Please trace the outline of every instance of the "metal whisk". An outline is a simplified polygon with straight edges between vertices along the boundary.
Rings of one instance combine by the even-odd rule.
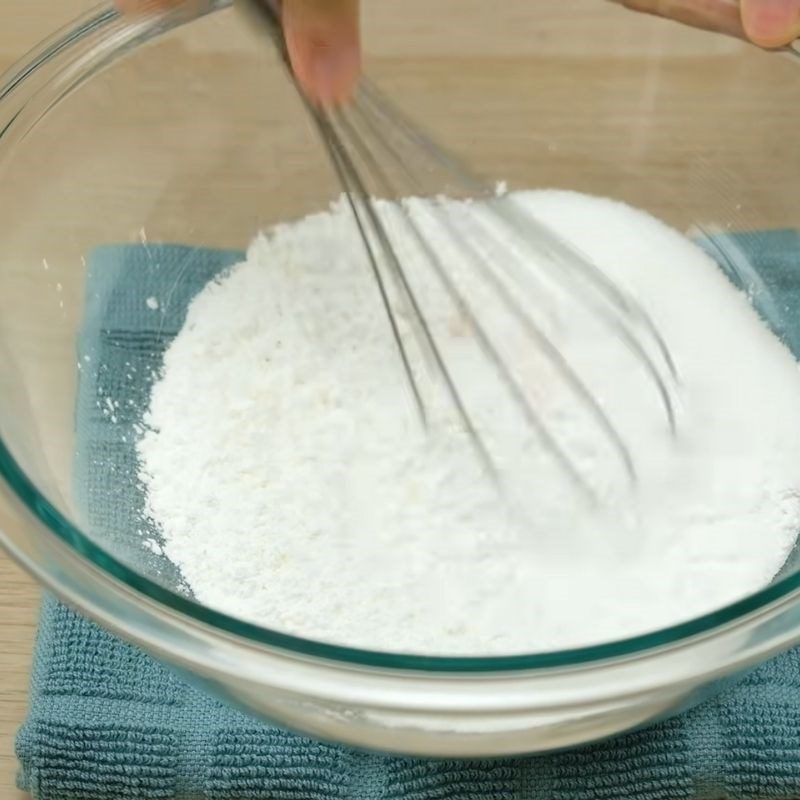
[[[677,369],[666,343],[645,310],[581,252],[503,193],[483,182],[408,119],[367,79],[363,77],[352,101],[342,108],[318,108],[302,98],[322,137],[363,241],[402,367],[423,425],[428,424],[429,410],[409,356],[408,328],[441,382],[487,474],[502,487],[497,463],[482,437],[425,314],[419,290],[410,281],[392,226],[387,225],[385,202],[393,204],[393,217],[425,258],[431,270],[528,425],[574,485],[589,499],[597,499],[589,481],[547,424],[475,312],[474,303],[453,278],[452,259],[444,256],[403,197],[425,197],[424,211],[430,223],[447,236],[461,263],[469,266],[489,288],[594,421],[630,484],[637,482],[636,464],[629,446],[596,397],[537,319],[531,315],[514,286],[525,285],[528,291],[536,291],[536,282],[546,279],[572,297],[626,347],[650,383],[671,435],[676,432]],[[273,0],[235,0],[249,20],[270,35],[288,65],[288,56],[280,22],[279,4]],[[467,214],[469,233],[449,210],[443,191],[469,199],[459,207]],[[401,298],[406,324],[402,325],[391,297]],[[535,275],[530,268],[531,257],[547,275]],[[470,214],[470,200],[481,200],[474,205],[481,213]],[[432,175],[439,185],[431,191]]]

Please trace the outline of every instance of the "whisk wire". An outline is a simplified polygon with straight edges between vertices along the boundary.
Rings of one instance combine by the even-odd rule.
[[[370,104],[375,112],[393,129],[402,130],[409,140],[443,168],[449,176],[457,179],[470,195],[489,201],[493,212],[505,217],[507,222],[512,222],[508,217],[509,210],[513,211],[516,217],[513,221],[515,229],[524,230],[520,225],[524,225],[537,236],[537,247],[548,251],[556,260],[559,266],[578,273],[591,284],[617,308],[639,319],[656,343],[671,375],[677,379],[676,366],[667,346],[650,316],[642,306],[626,293],[575,246],[567,242],[549,227],[518,206],[513,199],[498,193],[478,178],[454,155],[441,149],[417,124],[413,122],[398,108],[365,76],[359,86],[359,100]]]
[[[402,365],[407,382],[411,389],[416,409],[422,425],[427,428],[428,421],[424,403],[410,363],[409,357],[395,316],[393,312],[385,283],[372,245],[366,231],[366,226],[359,207],[369,213],[369,200],[361,187],[351,188],[352,172],[348,166],[348,158],[331,128],[330,123],[324,113],[312,108],[311,113],[321,132],[336,172],[342,185],[345,189],[344,193],[365,248],[372,273],[376,282],[381,300]]]
[[[448,176],[459,181],[469,194],[486,200],[484,207],[496,216],[508,230],[527,233],[516,241],[534,255],[550,255],[549,259],[539,259],[540,263],[550,266],[550,277],[558,284],[564,284],[571,276],[574,283],[580,280],[593,290],[599,302],[579,289],[573,294],[576,299],[603,319],[643,366],[654,385],[666,416],[670,432],[674,435],[677,429],[676,408],[667,382],[678,384],[679,378],[674,360],[656,325],[644,308],[626,293],[573,245],[565,241],[549,227],[518,206],[513,199],[500,195],[474,176],[451,154],[444,151],[386,98],[366,77],[359,92],[359,98],[383,119],[386,128],[402,132],[412,143],[446,171]],[[638,322],[652,341],[665,367],[665,375],[632,329]],[[522,275],[530,277],[530,259],[525,259]],[[509,259],[501,265],[506,269],[517,262]]]
[[[609,415],[544,329],[518,300],[510,286],[541,284],[544,277],[596,315],[630,352],[653,384],[673,435],[677,426],[673,390],[680,383],[676,365],[657,326],[643,307],[583,253],[509,197],[489,187],[395,107],[367,78],[363,78],[352,103],[342,109],[322,109],[308,102],[292,74],[296,87],[319,131],[355,221],[421,423],[427,428],[429,417],[384,273],[388,274],[423,357],[441,381],[478,458],[495,485],[503,491],[498,468],[474,422],[433,333],[382,215],[380,201],[363,179],[369,176],[399,212],[398,217],[417,245],[458,314],[466,321],[479,347],[528,424],[570,480],[587,498],[596,499],[593,489],[526,394],[469,301],[416,220],[410,202],[397,194],[383,162],[386,158],[403,175],[410,188],[409,193],[426,199],[418,208],[444,229],[470,266],[503,304],[571,392],[588,410],[618,458],[630,483],[636,481],[636,470],[630,450]],[[277,0],[237,0],[237,4],[270,35],[287,66],[288,53],[280,22],[280,8]],[[431,194],[409,164],[425,159],[429,172],[444,176],[470,198],[461,203],[446,203],[441,188]],[[451,218],[455,208],[470,215],[470,226],[482,233],[477,247]],[[487,259],[484,249],[490,244],[503,255]],[[494,232],[486,215],[506,233]]]
[[[395,278],[398,288],[410,307],[412,324],[417,328],[421,340],[434,362],[472,445],[485,469],[493,481],[497,481],[497,474],[494,462],[485,446],[463,401],[422,311],[419,302],[376,209],[372,198],[368,193],[350,155],[342,144],[332,120],[342,116],[335,113],[315,110],[314,117],[320,126],[323,137],[328,141],[329,151],[334,154],[340,176],[350,193],[354,192],[376,237],[391,274]],[[401,354],[405,373],[413,388],[414,395],[424,420],[426,416],[418,384],[414,376],[393,309],[386,293],[380,271],[363,224],[360,220],[358,226],[362,239],[370,251],[373,272],[381,287],[381,297],[394,336]],[[349,196],[350,208],[358,215],[353,198]]]
[[[401,201],[398,206],[410,234],[427,258],[440,282],[459,313],[471,328],[482,351],[492,365],[503,384],[521,409],[526,420],[534,429],[547,450],[555,457],[562,467],[589,498],[594,499],[592,490],[555,438],[548,430],[543,420],[533,406],[519,383],[513,376],[508,366],[475,314],[472,307],[446,270],[441,259],[413,221],[408,205]],[[337,117],[361,156],[369,165],[378,181],[388,193],[392,191],[391,181],[349,121],[345,112],[339,111]],[[494,462],[491,470],[495,471]]]
[[[607,437],[622,463],[629,480],[635,483],[636,477],[632,455],[605,411],[551,339],[524,308],[509,288],[490,267],[489,263],[476,252],[469,239],[454,224],[440,203],[434,202],[421,206],[421,210],[430,215],[438,212],[438,223],[449,233],[450,238],[466,257],[468,262],[500,298],[529,337],[543,350],[545,355],[577,398],[585,404]],[[412,233],[426,251],[430,260],[434,262],[437,273],[449,292],[457,297],[457,304],[484,343],[484,349],[499,369],[510,389],[512,384],[515,398],[526,410],[526,415],[538,431],[541,439],[571,473],[578,474],[561,449],[547,430],[541,418],[536,412],[495,348],[491,345],[470,306],[454,286],[440,259],[414,225],[406,211]],[[383,143],[394,164],[404,173],[413,193],[424,194],[424,189],[406,163],[387,137]],[[367,110],[360,104],[353,104],[353,110],[376,139],[382,139],[381,134]],[[368,154],[373,168],[379,176],[385,191],[390,192],[392,187],[385,173],[367,147],[361,143],[360,148]],[[351,129],[349,134],[359,141],[356,131]],[[479,214],[471,221],[480,223]]]

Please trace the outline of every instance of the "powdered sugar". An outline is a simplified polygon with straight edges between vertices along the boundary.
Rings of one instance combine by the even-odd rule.
[[[514,653],[571,647],[640,633],[712,610],[766,584],[786,560],[800,522],[800,373],[794,360],[707,256],[687,240],[646,215],[612,201],[561,192],[529,192],[518,199],[639,296],[663,332],[681,369],[683,410],[678,441],[669,438],[656,398],[624,349],[591,318],[545,302],[536,311],[618,425],[633,449],[641,482],[632,496],[594,428],[526,339],[486,302],[485,320],[543,412],[605,501],[597,510],[580,501],[532,431],[502,399],[502,387],[457,315],[414,269],[420,258],[410,246],[403,258],[426,300],[426,311],[490,447],[511,477],[513,506],[502,503],[482,472],[445,396],[424,383],[433,416],[430,434],[424,435],[413,413],[371,273],[345,205],[274,230],[252,242],[245,262],[205,289],[190,306],[186,323],[166,354],[138,449],[149,514],[163,533],[166,550],[202,603],[264,625],[303,636],[375,649],[437,653]]]

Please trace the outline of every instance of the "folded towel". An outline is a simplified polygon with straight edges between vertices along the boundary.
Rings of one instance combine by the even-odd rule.
[[[313,741],[256,721],[189,686],[168,669],[48,597],[44,601],[35,658],[29,715],[17,738],[20,786],[41,800],[195,799],[352,800],[577,800],[631,798],[638,800],[800,798],[800,650],[789,652],[760,667],[734,688],[679,717],[610,741],[559,754],[490,762],[418,760],[362,752]],[[240,253],[162,245],[102,247],[90,258],[85,322],[79,340],[80,375],[77,414],[76,488],[87,526],[103,530],[116,552],[176,585],[181,580],[162,553],[155,529],[133,538],[129,532],[141,528],[142,499],[135,479],[134,426],[141,415],[162,353],[181,326],[189,301],[204,285],[242,257]],[[768,303],[770,294],[783,305],[800,308],[800,232],[791,231],[702,241],[729,266],[733,278],[748,280],[736,252],[754,252],[766,283],[756,301]],[[795,328],[777,331],[795,350],[800,352],[800,317]]]

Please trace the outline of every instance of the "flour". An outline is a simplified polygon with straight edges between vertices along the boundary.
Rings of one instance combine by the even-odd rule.
[[[138,450],[148,513],[163,535],[165,549],[201,603],[280,631],[358,647],[439,654],[505,654],[569,648],[642,633],[713,610],[767,584],[789,556],[800,521],[800,372],[796,362],[709,258],[688,240],[645,214],[615,202],[564,192],[541,190],[516,197],[642,301],[668,342],[681,374],[679,437],[673,441],[651,384],[620,342],[592,316],[554,294],[535,306],[536,317],[580,371],[631,447],[639,476],[637,489],[628,488],[619,461],[535,347],[485,297],[447,240],[440,242],[446,262],[478,307],[536,404],[603,500],[596,508],[582,501],[505,392],[462,319],[421,270],[419,254],[408,241],[402,255],[464,396],[510,487],[511,504],[502,501],[484,475],[444,393],[426,378],[418,352],[410,354],[432,415],[427,436],[418,425],[369,267],[345,204],[258,236],[241,264],[196,296],[155,385]],[[424,203],[414,211],[424,223]],[[386,207],[387,225],[398,224]]]

